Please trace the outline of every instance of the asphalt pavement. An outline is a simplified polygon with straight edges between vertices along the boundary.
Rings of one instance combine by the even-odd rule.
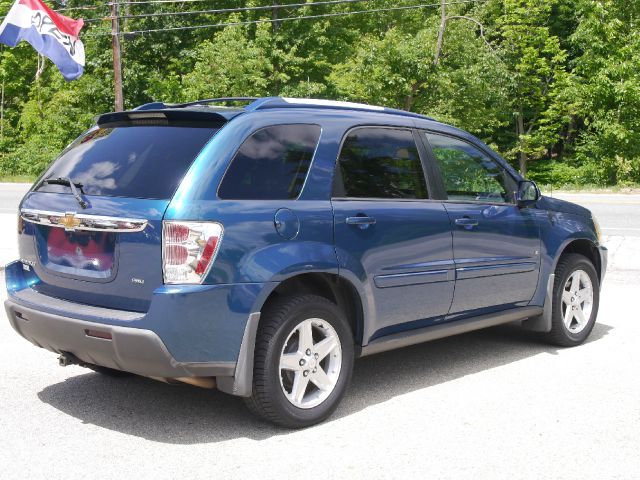
[[[108,378],[79,367],[58,367],[55,354],[35,347],[18,336],[5,319],[0,319],[0,406],[0,478],[131,478],[310,479],[347,478],[600,479],[640,479],[640,318],[633,304],[640,288],[640,196],[562,196],[593,209],[600,221],[611,253],[610,266],[603,288],[598,322],[587,344],[573,349],[554,348],[538,341],[535,336],[510,326],[480,331],[357,360],[352,384],[336,414],[323,424],[299,432],[277,428],[252,417],[238,398],[189,386],[172,386],[139,377]],[[0,186],[0,202],[5,210],[18,205],[15,196]],[[5,298],[4,282],[0,281],[0,300]],[[12,229],[2,226],[3,237]],[[16,213],[1,211],[14,219]]]

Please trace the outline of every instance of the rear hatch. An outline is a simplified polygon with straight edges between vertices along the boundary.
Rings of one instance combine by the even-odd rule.
[[[162,111],[158,112],[128,112],[101,116],[97,125],[68,147],[27,194],[21,205],[21,221],[19,227],[19,243],[21,260],[33,267],[41,281],[32,287],[44,294],[80,303],[119,309],[144,312],[148,309],[153,291],[163,284],[162,259],[162,218],[171,198],[196,156],[226,120],[219,115],[184,111]]]

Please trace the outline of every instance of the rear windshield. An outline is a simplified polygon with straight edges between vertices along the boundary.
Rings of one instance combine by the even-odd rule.
[[[81,183],[83,194],[92,195],[161,199],[171,198],[190,165],[199,152],[218,129],[210,126],[186,126],[164,125],[140,126],[123,126],[111,128],[101,127],[90,131],[79,139],[54,162],[44,175],[44,179],[50,178],[67,177],[75,183]],[[69,186],[41,183],[37,191],[70,193]]]

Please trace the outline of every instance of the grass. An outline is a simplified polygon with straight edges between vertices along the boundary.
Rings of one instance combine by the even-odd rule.
[[[637,184],[625,185],[605,186],[589,184],[582,185],[572,184],[553,185],[545,184],[538,184],[538,186],[544,194],[549,194],[553,192],[587,193],[600,193],[604,194],[608,193],[631,194],[636,194],[640,193],[640,185]]]
[[[0,183],[32,183],[36,180],[37,176],[27,175],[0,175]]]

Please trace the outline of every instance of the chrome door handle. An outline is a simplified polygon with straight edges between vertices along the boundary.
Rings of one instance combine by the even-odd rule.
[[[478,225],[478,221],[479,220],[468,217],[464,217],[456,219],[455,220],[455,224],[466,228],[471,228]]]
[[[365,229],[372,225],[376,223],[375,218],[367,216],[362,215],[362,216],[347,217],[345,221],[348,224],[357,226],[361,229]]]

